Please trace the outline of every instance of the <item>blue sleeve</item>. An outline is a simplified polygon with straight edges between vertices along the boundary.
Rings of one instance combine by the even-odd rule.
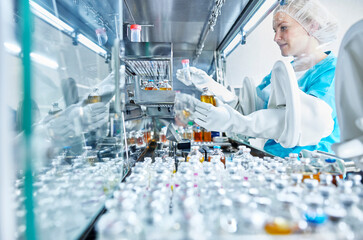
[[[307,90],[306,93],[317,97],[321,99],[327,101],[325,100],[332,98],[330,97],[334,97],[334,86],[334,82],[335,68],[332,68],[316,77],[311,85]]]

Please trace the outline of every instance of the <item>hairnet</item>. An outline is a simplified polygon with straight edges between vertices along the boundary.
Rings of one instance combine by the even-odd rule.
[[[338,25],[336,18],[317,0],[288,0],[286,5],[280,5],[274,10],[274,15],[280,12],[286,13],[297,21],[310,35],[314,37],[318,40],[320,44],[328,43],[336,39],[337,35]]]

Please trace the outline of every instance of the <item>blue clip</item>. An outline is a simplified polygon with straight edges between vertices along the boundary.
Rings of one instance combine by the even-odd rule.
[[[246,33],[243,29],[242,27],[241,29],[241,40],[240,44],[242,45],[246,44]]]

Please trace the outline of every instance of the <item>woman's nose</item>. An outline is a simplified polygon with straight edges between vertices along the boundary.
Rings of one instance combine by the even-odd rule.
[[[275,32],[274,41],[276,42],[282,39],[281,38],[281,37],[279,33],[277,32]]]

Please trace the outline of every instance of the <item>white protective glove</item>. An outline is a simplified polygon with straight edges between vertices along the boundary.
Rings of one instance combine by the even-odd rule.
[[[108,122],[109,110],[108,105],[103,102],[99,102],[97,103],[89,104],[81,108],[80,116],[82,120],[82,124],[84,132],[85,131],[91,131],[96,129]]]
[[[231,132],[242,134],[247,136],[263,138],[269,139],[273,139],[280,143],[283,147],[288,148],[298,146],[315,145],[324,137],[328,136],[333,130],[334,123],[331,117],[332,110],[327,103],[315,97],[305,94],[298,88],[296,78],[290,63],[285,63],[280,61],[275,64],[273,72],[281,72],[284,74],[277,74],[279,78],[274,73],[272,79],[273,87],[277,88],[271,97],[269,105],[275,109],[263,109],[244,116],[227,104],[223,104],[217,107],[202,103],[197,104],[195,116],[196,116],[195,122],[208,130]]]
[[[231,118],[230,114],[226,108],[224,107],[229,105],[224,104],[217,98],[215,98],[217,107],[215,107],[211,104],[205,103],[197,100],[195,109],[194,118],[195,123],[196,123],[201,126],[210,131],[227,131],[228,129],[228,124],[226,124],[230,119]]]
[[[353,160],[357,168],[363,169],[363,94],[363,58],[361,49],[363,42],[363,20],[361,20],[356,23],[348,30],[343,39],[340,47],[337,62],[335,76],[335,88],[337,117],[340,129],[340,143],[333,144],[332,148],[337,155],[342,158]]]
[[[203,91],[203,87],[208,87],[209,91],[211,92],[217,97],[224,103],[229,105],[233,107],[235,107],[238,101],[238,97],[233,93],[227,89],[227,88],[213,80],[207,73],[202,70],[199,69],[194,67],[190,67],[190,70],[191,80],[193,84],[199,91]],[[176,75],[177,79],[179,80],[188,86],[190,85],[189,82],[185,78],[183,69],[178,69]]]
[[[89,104],[83,107],[81,107],[77,104],[72,105],[62,112],[50,118],[47,118],[47,122],[45,123],[47,127],[49,136],[51,137],[56,144],[59,143],[64,145],[64,146],[73,144],[77,137],[81,136],[82,133],[94,130],[102,126],[108,122],[108,108],[106,104],[102,102],[98,102],[100,103]]]
[[[48,116],[44,119],[43,123],[48,131],[49,136],[56,145],[61,146],[69,146],[77,142],[77,137],[81,136],[82,132],[83,132],[82,127],[82,121],[80,115],[81,108],[77,104],[73,104],[62,112],[53,116]],[[76,114],[78,111],[78,115]]]
[[[175,96],[174,105],[174,109],[177,119],[178,119],[183,122],[181,123],[187,124],[189,120],[194,120],[194,115],[196,104],[200,101],[190,95],[182,93],[177,92]]]
[[[111,100],[114,95],[115,91],[115,81],[114,72],[111,72],[108,76],[99,83],[92,88],[98,88],[99,95],[101,96],[101,100],[103,103],[107,103]],[[85,105],[88,104],[88,97],[89,93],[85,95],[82,100],[83,103],[81,104]],[[122,87],[121,85],[120,88]]]

